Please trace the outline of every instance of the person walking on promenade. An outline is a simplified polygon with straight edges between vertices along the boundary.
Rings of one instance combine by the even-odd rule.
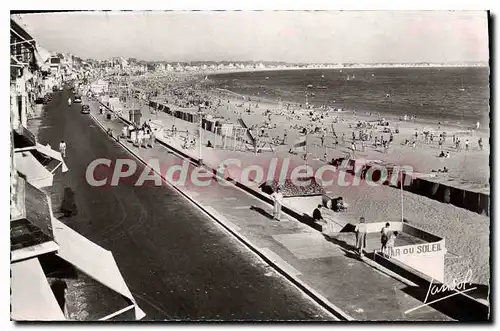
[[[469,141],[470,140],[466,139],[465,144],[465,150],[468,151],[469,151]]]
[[[64,140],[61,140],[59,147],[59,150],[62,156],[62,157],[66,157],[66,144]]]
[[[364,217],[360,217],[360,223],[355,227],[356,239],[356,248],[358,252],[360,257],[363,257],[364,254],[363,251],[366,247],[366,239],[367,227],[365,223],[365,219]]]
[[[274,206],[273,213],[273,219],[279,221],[280,221],[281,214],[281,210],[283,198],[280,187],[277,187],[275,192],[272,193],[271,198],[272,198],[274,203],[273,208]]]
[[[388,235],[390,224],[388,221],[383,228],[381,230],[381,250],[383,254],[388,240]]]
[[[483,151],[483,147],[482,138],[479,138],[478,143],[478,145],[481,151]]]

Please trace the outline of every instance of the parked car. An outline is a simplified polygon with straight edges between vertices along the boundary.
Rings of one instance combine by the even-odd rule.
[[[82,102],[81,97],[82,96],[76,95],[75,95],[74,99],[74,103],[80,103]]]
[[[83,104],[85,105],[82,105],[81,109],[81,113],[84,114],[88,114],[90,113],[90,109],[89,105]]]

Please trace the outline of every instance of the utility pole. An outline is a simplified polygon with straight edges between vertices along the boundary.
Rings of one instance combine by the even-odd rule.
[[[200,106],[198,111],[199,117],[199,154],[200,166],[202,163],[202,129],[203,131],[202,124],[202,120],[203,118],[201,108]]]

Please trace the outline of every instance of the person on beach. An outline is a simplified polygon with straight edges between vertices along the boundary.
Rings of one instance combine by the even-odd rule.
[[[366,247],[366,239],[367,227],[365,223],[365,219],[364,217],[360,217],[360,223],[355,227],[356,239],[356,248],[360,257],[363,257],[364,255],[363,251]]]
[[[482,138],[479,138],[478,143],[478,145],[481,151],[483,151],[483,147]]]
[[[390,224],[388,221],[383,228],[381,230],[381,249],[383,252],[385,248],[388,240],[388,235]]]
[[[280,187],[277,187],[275,192],[272,193],[271,197],[273,201],[273,219],[279,221],[280,221],[281,214],[281,210],[283,198]]]
[[[469,151],[469,141],[470,140],[466,139],[465,144],[465,150],[468,151]]]
[[[478,122],[480,121],[476,122],[476,131],[478,131],[480,127],[480,122]]]

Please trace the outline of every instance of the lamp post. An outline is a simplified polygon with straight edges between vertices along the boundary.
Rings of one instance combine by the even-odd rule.
[[[203,113],[201,109],[201,105],[200,105],[198,110],[199,118],[199,160],[200,166],[202,163],[202,133],[203,129],[202,127],[203,117]]]

